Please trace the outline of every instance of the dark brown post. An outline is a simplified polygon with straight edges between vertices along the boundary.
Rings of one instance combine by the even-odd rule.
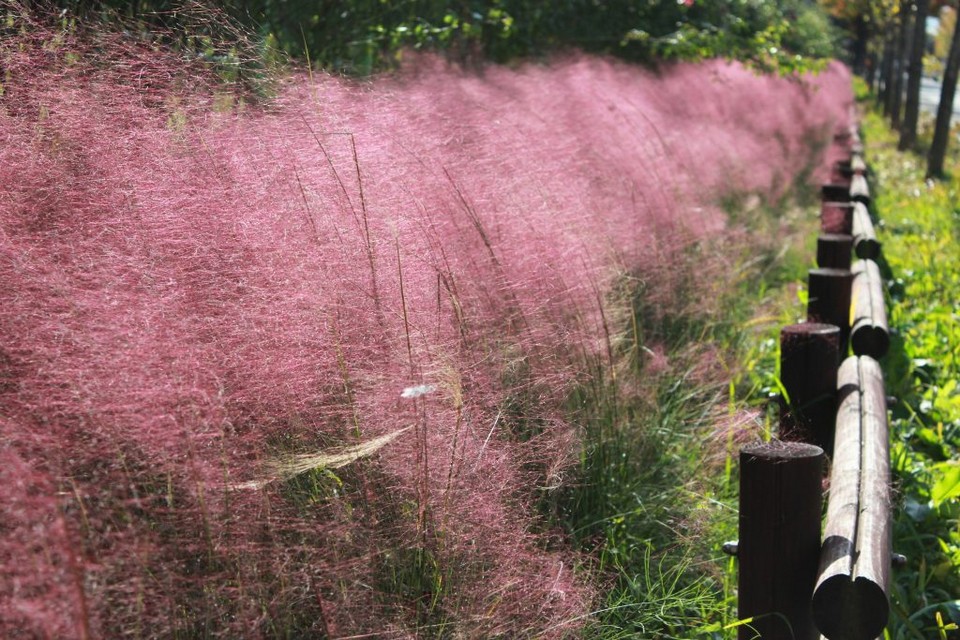
[[[824,454],[819,447],[802,443],[773,441],[744,447],[740,452],[740,505],[738,553],[739,563],[739,619],[752,618],[752,622],[739,628],[738,639],[745,640],[761,637],[765,640],[817,640],[819,635],[812,621],[810,603],[816,578],[822,497],[821,488]]]
[[[853,267],[852,311],[853,325],[851,329],[851,348],[856,355],[867,355],[878,360],[887,353],[890,343],[882,280],[877,264],[872,260],[859,260]]]
[[[838,374],[838,390],[840,405],[837,418],[835,448],[830,478],[830,493],[820,558],[820,566],[812,603],[813,615],[820,631],[828,638],[841,640],[873,640],[881,635],[889,614],[888,586],[891,557],[890,539],[889,446],[883,378],[879,365],[873,358],[853,356],[844,361]]]
[[[821,197],[824,202],[850,202],[850,187],[848,184],[836,183],[834,184],[824,184],[821,188]]]
[[[780,420],[780,436],[782,440],[799,441],[817,445],[827,452],[832,448],[833,434],[836,411],[836,390],[839,355],[840,329],[835,325],[815,323],[801,323],[782,327],[780,334],[780,378],[788,398],[781,403]]]
[[[850,326],[851,292],[853,274],[848,270],[824,268],[809,269],[808,280],[808,294],[807,317],[808,321],[837,325],[840,330],[840,345],[839,352],[841,358],[846,356]]]
[[[853,204],[848,202],[832,202],[824,201],[821,205],[821,229],[823,233],[851,234],[853,229]]]
[[[867,206],[858,202],[853,204],[852,213],[852,232],[855,252],[858,258],[865,259],[874,259],[878,257],[880,252],[880,244],[877,239],[872,221]]]
[[[850,270],[852,259],[853,236],[844,234],[821,234],[817,241],[817,267]]]
[[[835,185],[845,185],[849,188],[852,173],[849,166],[849,161],[840,161],[835,163],[831,169],[828,184]]]

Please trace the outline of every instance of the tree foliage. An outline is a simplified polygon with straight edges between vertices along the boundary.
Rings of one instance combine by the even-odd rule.
[[[934,39],[934,56],[941,61],[945,61],[949,54],[951,43],[957,20],[957,13],[956,9],[949,7],[944,7],[940,13],[940,22],[939,27]]]
[[[293,56],[327,68],[361,74],[395,64],[405,49],[442,50],[457,60],[481,56],[498,61],[541,55],[558,49],[573,48],[638,60],[727,57],[745,60],[763,68],[790,71],[808,67],[812,60],[833,56],[836,40],[821,8],[807,0],[651,0],[641,3],[618,0],[464,0],[458,3],[436,0],[363,0],[310,2],[303,0],[229,0],[218,7],[276,47]],[[187,15],[183,1],[161,0],[79,2],[75,0],[62,0],[56,4],[70,10],[136,18],[146,24],[159,21],[167,25]]]

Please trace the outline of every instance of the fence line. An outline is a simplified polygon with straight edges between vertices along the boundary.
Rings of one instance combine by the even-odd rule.
[[[807,322],[783,327],[780,333],[782,398],[778,441],[742,448],[740,454],[740,538],[735,548],[739,560],[738,617],[751,621],[739,628],[739,640],[872,640],[881,635],[889,614],[889,576],[891,568],[891,522],[889,432],[883,374],[876,359],[884,356],[890,345],[881,274],[877,262],[881,250],[870,213],[869,174],[857,129],[853,127],[837,136],[850,150],[850,158],[835,165],[830,183],[821,187],[821,231],[817,245],[817,268],[809,270]],[[830,459],[829,492],[825,522],[821,536],[824,460]]]

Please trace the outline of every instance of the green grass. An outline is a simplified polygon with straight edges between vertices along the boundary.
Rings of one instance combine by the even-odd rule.
[[[896,151],[897,139],[877,114],[868,113],[864,122],[864,137],[876,195],[874,213],[880,220],[884,271],[888,281],[890,326],[893,336],[891,351],[883,362],[889,392],[899,400],[892,408],[892,462],[898,499],[894,513],[894,551],[907,556],[907,566],[895,572],[892,588],[894,611],[889,629],[889,638],[959,638],[955,624],[960,622],[960,417],[960,249],[960,162],[955,147],[947,167],[954,177],[940,182],[924,181],[925,160],[915,155]]]
[[[813,266],[817,203],[805,203],[780,217],[742,197],[729,199],[733,222],[746,230],[752,241],[733,269],[740,277],[718,293],[722,301],[708,313],[680,305],[652,312],[638,289],[628,296],[632,313],[619,348],[620,366],[597,362],[593,376],[572,401],[584,430],[585,448],[577,481],[560,516],[575,541],[596,555],[599,570],[614,577],[586,633],[586,637],[733,638],[736,634],[735,562],[720,555],[722,541],[736,538],[736,437],[717,438],[724,411],[733,423],[752,407],[754,437],[767,437],[777,420],[773,400],[778,393],[779,328],[804,318],[806,269]],[[923,158],[896,151],[897,139],[877,115],[868,113],[863,124],[879,231],[884,248],[880,266],[888,283],[888,306],[893,346],[883,362],[888,389],[899,401],[891,407],[892,456],[895,490],[893,549],[907,557],[907,565],[894,571],[891,588],[892,614],[885,636],[891,640],[960,638],[960,374],[960,181],[956,178],[934,183],[925,181]],[[664,346],[669,367],[651,373],[647,343]],[[699,368],[708,349],[723,362],[727,376],[706,375]],[[955,151],[948,168],[960,177],[960,155]],[[630,392],[638,383],[644,392]]]
[[[625,277],[617,295],[627,312],[620,333],[611,340],[608,356],[597,358],[589,375],[570,400],[572,418],[581,426],[584,446],[576,476],[550,502],[552,515],[575,543],[595,558],[593,569],[608,585],[583,636],[593,638],[736,638],[736,562],[721,553],[723,542],[737,538],[737,454],[741,443],[769,437],[772,416],[767,410],[776,391],[777,338],[780,326],[794,321],[801,303],[794,284],[812,264],[817,217],[814,204],[763,206],[756,198],[731,198],[728,204],[744,234],[737,239],[695,244],[669,274]],[[648,292],[666,288],[674,294],[654,303]]]
[[[899,400],[891,409],[891,450],[895,489],[893,551],[906,555],[907,565],[894,572],[891,588],[892,614],[885,637],[892,640],[960,638],[960,451],[960,221],[960,157],[956,140],[946,168],[952,177],[936,183],[924,180],[925,158],[896,150],[898,138],[876,113],[865,114],[863,133],[872,174],[873,212],[879,219],[878,233],[883,244],[881,268],[887,283],[892,346],[883,363],[888,391]],[[731,381],[731,402],[759,406],[777,392],[778,328],[803,316],[805,268],[799,242],[763,271],[756,302],[765,301],[752,322],[754,334],[738,352],[740,365]],[[770,232],[769,221],[761,218],[751,226],[759,233]],[[801,224],[797,227],[815,238],[816,226]],[[864,102],[868,97],[861,82],[857,87],[857,98]],[[812,266],[813,248],[808,244],[808,266]]]

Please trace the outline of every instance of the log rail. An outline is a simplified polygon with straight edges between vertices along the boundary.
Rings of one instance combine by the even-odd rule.
[[[835,449],[830,476],[830,496],[824,528],[818,576],[812,599],[813,619],[825,638],[834,638],[872,640],[882,633],[889,615],[888,586],[891,559],[890,542],[889,446],[883,376],[878,363],[868,356],[850,356],[840,367],[838,377],[839,406],[836,419]]]

